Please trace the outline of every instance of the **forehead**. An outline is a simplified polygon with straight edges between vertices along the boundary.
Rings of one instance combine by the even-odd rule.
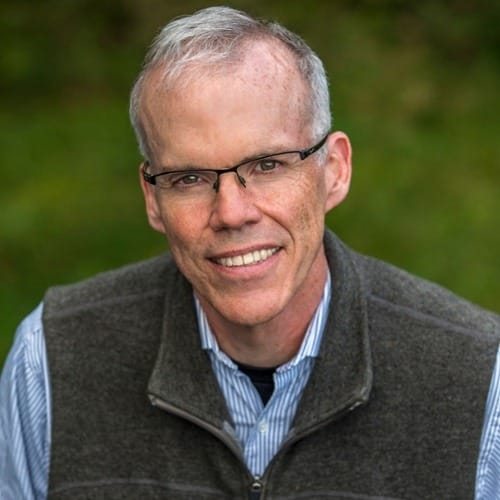
[[[205,62],[200,54],[196,59],[196,53],[192,59],[187,57],[169,65],[168,61],[150,70],[147,76],[148,83],[145,94],[151,91],[185,90],[188,86],[197,80],[239,74],[246,74],[249,78],[252,74],[256,76],[273,70],[276,75],[283,71],[283,76],[293,76],[301,80],[297,59],[290,49],[281,42],[273,39],[261,38],[240,41],[234,48],[228,48],[225,53],[208,55]]]
[[[150,74],[145,84],[141,107],[141,118],[153,153],[159,161],[168,151],[170,155],[184,145],[202,143],[208,151],[210,144],[215,149],[225,148],[226,152],[231,144],[238,144],[240,155],[260,152],[251,150],[260,146],[269,148],[290,145],[304,134],[308,96],[307,89],[299,72],[294,58],[288,50],[279,44],[261,41],[249,44],[231,59],[231,63],[214,68],[199,66],[185,68],[173,85],[165,85],[161,68]]]

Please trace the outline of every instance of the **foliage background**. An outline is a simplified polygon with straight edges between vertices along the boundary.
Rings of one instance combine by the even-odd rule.
[[[353,187],[347,201],[327,217],[328,224],[354,248],[384,259],[437,282],[490,309],[500,310],[500,267],[498,262],[500,197],[498,188],[500,151],[498,111],[500,6],[498,2],[465,0],[422,0],[415,2],[380,0],[228,0],[225,4],[280,21],[304,37],[324,61],[331,80],[335,126],[349,133],[355,150]],[[97,272],[164,251],[166,242],[147,226],[137,182],[138,155],[127,115],[128,92],[152,37],[169,18],[214,4],[207,1],[129,0],[7,1],[0,6],[0,170],[0,367],[18,322],[39,302],[47,286],[77,280]]]

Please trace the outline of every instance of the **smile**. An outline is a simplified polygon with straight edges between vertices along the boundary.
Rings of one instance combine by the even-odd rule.
[[[266,260],[276,253],[279,249],[279,246],[271,249],[267,249],[257,250],[240,255],[233,256],[220,258],[214,260],[219,264],[228,267],[235,267],[251,265],[256,264],[262,262]]]

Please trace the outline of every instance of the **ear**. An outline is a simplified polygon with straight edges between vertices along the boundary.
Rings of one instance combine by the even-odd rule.
[[[325,162],[326,174],[326,193],[327,195],[325,207],[325,213],[337,206],[344,200],[349,191],[352,168],[351,160],[352,152],[349,139],[345,133],[337,131],[329,135],[327,141],[328,155]]]
[[[166,231],[165,226],[161,212],[161,208],[155,192],[155,187],[144,179],[142,173],[146,163],[142,163],[139,168],[139,177],[142,191],[144,195],[146,208],[146,212],[150,226],[157,231],[164,234]]]

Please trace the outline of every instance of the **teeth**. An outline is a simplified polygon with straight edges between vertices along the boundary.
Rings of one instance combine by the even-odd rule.
[[[272,255],[278,251],[278,248],[271,249],[258,250],[241,255],[236,256],[217,259],[216,262],[227,267],[235,267],[239,266],[256,264],[265,260],[272,256]]]

